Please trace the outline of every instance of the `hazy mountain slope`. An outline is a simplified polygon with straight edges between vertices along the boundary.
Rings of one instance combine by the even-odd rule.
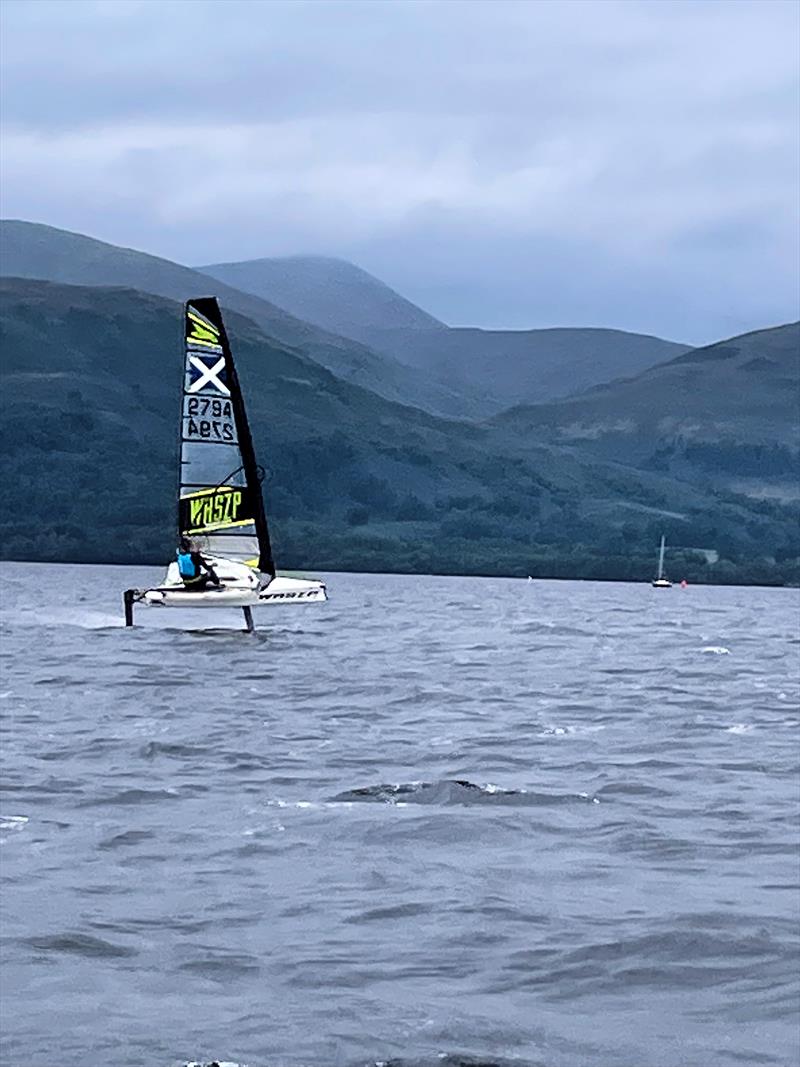
[[[213,292],[224,308],[247,316],[269,335],[284,343],[298,347],[306,354],[337,375],[391,399],[447,414],[463,414],[471,406],[447,387],[409,369],[389,355],[377,353],[354,339],[339,337],[291,315],[267,301],[224,284],[190,268],[138,251],[122,248],[81,235],[43,225],[14,220],[0,221],[0,275],[33,278],[77,285],[120,285],[179,301]]]
[[[120,285],[181,301],[208,290],[208,279],[192,269],[146,253],[106,243],[84,235],[22,220],[1,220],[0,225],[0,273],[4,276],[39,279],[77,285],[99,286]],[[235,310],[247,313],[278,339],[290,344],[300,344],[319,335],[314,328],[267,301],[260,301],[222,284],[217,289],[218,298]]]
[[[264,298],[295,314],[343,335],[357,339],[432,378],[449,389],[470,398],[463,407],[446,409],[462,415],[491,415],[519,402],[541,402],[570,394],[612,379],[630,376],[689,350],[688,346],[648,336],[607,329],[571,328],[522,331],[486,330],[445,326],[366,272],[345,261],[321,257],[299,256],[203,266],[200,270],[228,284]]]
[[[363,335],[374,347],[409,365],[420,368],[457,388],[464,382],[480,384],[486,393],[487,413],[496,413],[510,406],[522,403],[537,403],[578,392],[598,384],[633,375],[687,351],[690,347],[653,337],[616,330],[588,328],[564,328],[523,331],[495,331],[470,328],[449,328],[435,331],[371,330]]]
[[[445,325],[403,297],[375,277],[355,265],[341,259],[317,256],[290,256],[202,266],[197,269],[232,286],[271,301],[292,314],[338,334],[367,342],[369,330],[376,329],[444,330]]]
[[[340,377],[394,400],[442,415],[460,418],[485,418],[521,401],[540,402],[638,371],[686,349],[658,339],[608,330],[546,330],[520,333],[447,328],[358,268],[338,261],[302,257],[298,260],[264,260],[205,269],[247,275],[256,290],[275,272],[275,264],[294,262],[306,301],[325,318],[339,313],[338,321],[351,320],[354,337],[339,336],[289,313],[270,299],[240,290],[220,279],[164,259],[39,224],[10,220],[0,222],[0,274],[80,285],[119,285],[180,301],[212,290],[224,308],[244,314],[275,339],[293,346]],[[369,324],[384,316],[388,322],[410,321],[414,328],[390,329]],[[292,290],[291,277],[280,290],[284,299]],[[354,338],[355,334],[372,337],[372,347]]]
[[[488,573],[551,573],[569,575],[648,576],[655,536],[670,523],[681,534],[671,544],[693,544],[712,527],[720,548],[747,559],[751,577],[754,557],[789,553],[794,533],[790,515],[778,507],[765,510],[680,483],[659,472],[638,471],[525,440],[504,426],[478,426],[445,420],[388,401],[340,379],[301,354],[269,338],[250,320],[227,314],[259,458],[271,473],[264,488],[280,560],[284,566]],[[171,554],[174,533],[178,400],[182,358],[180,305],[128,289],[74,287],[21,279],[0,281],[0,341],[4,351],[0,462],[5,507],[0,526],[0,545],[10,558],[160,561]],[[785,572],[765,561],[763,580],[782,580]]]
[[[593,455],[666,472],[681,478],[707,481],[758,494],[771,486],[785,485],[787,495],[797,495],[797,456],[800,445],[800,324],[795,323],[754,332],[691,351],[628,380],[615,382],[552,404],[516,408],[495,418],[495,425],[527,439],[555,442]]]

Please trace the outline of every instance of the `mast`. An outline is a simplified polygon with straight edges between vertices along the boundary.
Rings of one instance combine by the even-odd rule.
[[[657,579],[663,579],[663,570],[665,546],[665,538],[662,534],[660,546],[658,568]]]

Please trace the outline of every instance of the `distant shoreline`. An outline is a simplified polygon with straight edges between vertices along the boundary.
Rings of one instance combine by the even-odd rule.
[[[412,570],[394,570],[383,567],[334,567],[327,565],[318,566],[310,563],[305,565],[278,567],[279,573],[316,572],[327,574],[343,574],[383,575],[400,577],[467,578],[513,580],[527,582],[529,578],[533,581],[596,582],[609,584],[650,585],[651,576],[639,578],[576,574],[572,575],[489,573],[477,571]],[[43,566],[60,566],[165,568],[168,562],[167,558],[156,561],[136,561],[68,559],[10,559],[0,557],[0,564],[21,564]],[[687,579],[687,587],[704,586],[753,588],[800,589],[800,581],[766,581],[739,577],[739,580],[712,580],[700,578]],[[681,577],[673,580],[674,588],[680,587]]]

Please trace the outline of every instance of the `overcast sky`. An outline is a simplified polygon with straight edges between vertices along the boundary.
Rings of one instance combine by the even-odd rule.
[[[792,0],[539,0],[535,2],[436,0],[265,2],[258,0],[3,0],[2,214],[59,226],[191,264],[311,252],[350,258],[450,324],[520,328],[556,325],[611,325],[698,343],[798,317],[798,82],[800,6]]]

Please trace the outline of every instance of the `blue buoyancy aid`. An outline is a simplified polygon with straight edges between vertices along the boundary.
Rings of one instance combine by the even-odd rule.
[[[177,550],[177,557],[179,572],[182,578],[193,578],[197,576],[197,569],[194,561],[190,553]]]

